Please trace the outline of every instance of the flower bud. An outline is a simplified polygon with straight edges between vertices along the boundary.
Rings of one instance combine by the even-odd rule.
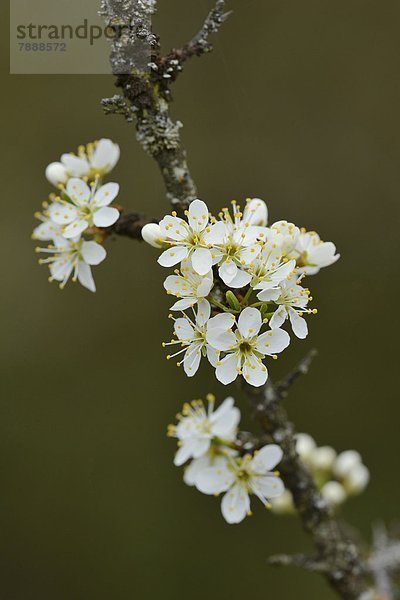
[[[296,450],[300,457],[304,462],[308,461],[312,453],[316,449],[316,444],[313,438],[308,434],[304,433],[300,433],[296,435]]]
[[[346,489],[349,494],[359,494],[364,491],[369,482],[370,476],[369,470],[366,466],[362,464],[358,464],[353,467],[346,475],[344,481],[344,485]]]
[[[162,238],[161,229],[159,225],[155,223],[149,223],[142,228],[141,233],[143,240],[152,246],[156,248],[162,248],[161,242]]]
[[[262,199],[254,198],[248,202],[245,208],[245,212],[251,214],[250,220],[250,224],[256,226],[261,226],[266,227],[268,220],[268,209],[266,204]]]
[[[340,505],[345,501],[347,496],[346,491],[343,486],[339,483],[335,481],[329,481],[322,487],[321,492],[322,496],[328,504],[334,507]]]
[[[317,471],[329,471],[332,467],[335,461],[336,457],[336,451],[331,447],[327,446],[323,446],[315,449],[311,454],[309,461],[311,468]]]
[[[60,184],[65,184],[68,179],[68,175],[67,171],[65,167],[62,163],[58,162],[53,162],[48,165],[45,172],[45,176],[50,183],[56,187]]]
[[[271,499],[271,509],[273,513],[280,514],[294,514],[294,507],[292,494],[289,490],[285,489],[282,494],[276,497]]]
[[[231,309],[239,311],[241,307],[239,302],[237,298],[234,293],[230,290],[229,289],[226,293],[226,300],[228,304]]]
[[[337,456],[333,469],[335,476],[339,478],[343,478],[355,467],[361,464],[361,456],[357,451],[353,450],[349,450],[341,453]]]

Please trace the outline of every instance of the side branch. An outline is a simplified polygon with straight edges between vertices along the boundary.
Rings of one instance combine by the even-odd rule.
[[[141,233],[142,229],[146,224],[153,223],[158,223],[158,219],[150,219],[140,212],[126,212],[122,211],[118,220],[114,225],[104,230],[107,235],[117,234],[116,235],[128,237],[135,240],[143,241]]]
[[[320,494],[310,473],[296,452],[295,430],[282,404],[283,395],[294,380],[302,373],[306,372],[313,356],[308,355],[293,372],[276,387],[269,380],[263,388],[254,388],[244,383],[244,389],[253,407],[255,416],[263,431],[270,440],[280,445],[284,453],[284,457],[280,466],[280,472],[286,486],[292,493],[294,502],[305,529],[312,537],[316,546],[317,556],[310,561],[300,559],[292,560],[274,560],[280,564],[295,564],[308,567],[323,572],[330,584],[343,600],[357,600],[370,589],[366,581],[366,568],[361,559],[357,546],[343,534],[337,520]]]
[[[165,184],[167,200],[179,211],[184,211],[197,196],[197,190],[188,166],[185,149],[180,136],[181,122],[172,120],[169,109],[169,104],[172,100],[171,85],[181,70],[183,62],[192,55],[200,55],[211,50],[211,46],[208,40],[210,34],[216,32],[229,13],[224,12],[225,0],[217,0],[215,8],[208,15],[199,33],[180,50],[174,50],[164,58],[161,54],[159,40],[151,31],[151,15],[154,10],[154,4],[148,0],[102,0],[101,13],[105,20],[107,27],[114,31],[110,60],[113,72],[116,77],[116,85],[123,93],[103,100],[102,104],[106,114],[121,114],[129,121],[136,117],[137,138],[145,150],[158,164]],[[151,51],[150,62],[143,63],[143,57],[137,54],[138,40],[146,44]]]

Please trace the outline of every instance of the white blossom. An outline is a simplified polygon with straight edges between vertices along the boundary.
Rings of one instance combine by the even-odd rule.
[[[296,283],[296,278],[295,276],[288,280],[284,280],[279,284],[280,290],[280,295],[273,301],[278,305],[278,309],[274,313],[270,320],[269,324],[272,329],[279,328],[283,325],[286,320],[289,319],[294,333],[298,338],[303,339],[308,336],[308,328],[307,323],[303,317],[303,313],[315,313],[316,309],[307,309],[307,305],[309,301],[309,291]],[[268,290],[262,290],[257,296],[264,301],[267,299]]]
[[[41,221],[40,225],[34,228],[32,235],[32,239],[42,241],[52,241],[56,239],[61,236],[62,232],[62,226],[57,224],[51,219],[47,217],[41,213],[36,213],[36,217]]]
[[[212,263],[219,265],[218,275],[226,285],[232,288],[241,288],[249,284],[252,278],[249,267],[257,257],[261,250],[261,239],[265,238],[267,228],[258,226],[252,224],[257,217],[257,211],[248,208],[241,214],[239,206],[233,201],[233,219],[227,207],[220,214],[220,220],[212,224],[207,239],[212,245]]]
[[[297,239],[295,247],[291,253],[291,257],[297,259],[300,272],[304,272],[308,275],[313,275],[319,272],[321,268],[329,266],[333,264],[340,258],[340,254],[337,254],[335,245],[331,242],[323,242],[316,232],[307,232],[303,229]]]
[[[68,181],[65,193],[70,201],[64,200],[54,201],[49,208],[49,215],[51,220],[58,225],[62,226],[62,236],[68,239],[71,239],[81,235],[89,226],[103,227],[108,227],[115,223],[119,217],[119,210],[108,205],[117,197],[119,190],[119,186],[115,183],[108,183],[98,188],[95,184],[91,187],[83,180],[77,178],[73,178]]]
[[[218,457],[214,465],[200,470],[196,477],[195,484],[198,490],[206,494],[218,494],[226,492],[221,503],[222,514],[226,521],[231,524],[241,522],[250,512],[250,494],[256,495],[266,507],[270,507],[269,499],[279,495],[285,490],[282,480],[271,470],[282,460],[282,449],[278,446],[271,444],[264,447],[252,456],[248,455],[241,457]]]
[[[241,312],[237,321],[231,316],[231,321],[227,321],[227,328],[222,331],[218,328],[210,329],[207,333],[207,342],[219,352],[225,352],[226,356],[216,364],[216,376],[219,381],[226,385],[234,381],[242,373],[247,382],[256,387],[263,385],[268,377],[268,370],[261,360],[266,356],[274,356],[284,350],[291,343],[288,333],[280,329],[269,330],[259,335],[262,324],[262,318],[259,309],[248,307]],[[231,328],[235,323],[238,327],[234,333]]]
[[[164,287],[168,294],[172,294],[181,299],[174,303],[170,310],[179,310],[183,311],[196,304],[198,301],[207,297],[212,289],[214,280],[212,271],[210,271],[202,277],[192,268],[191,259],[186,259],[182,262],[180,270],[175,271],[175,274],[167,277],[164,283]]]
[[[300,232],[299,228],[292,223],[282,220],[272,224],[268,229],[267,235],[266,239],[270,245],[275,247],[280,253],[289,255],[291,251],[295,248]]]
[[[175,456],[174,463],[178,467],[191,458],[199,459],[208,453],[214,440],[219,444],[228,443],[234,440],[236,435],[236,430],[240,420],[240,410],[234,406],[234,400],[230,397],[226,398],[218,408],[214,411],[214,397],[209,395],[208,411],[200,399],[189,404],[184,405],[182,414],[178,415],[179,421],[177,426],[170,426],[169,435],[178,439],[179,449]],[[202,466],[197,464],[198,469]],[[209,465],[208,460],[205,464]]]
[[[190,205],[188,211],[186,211],[188,222],[178,217],[174,213],[163,218],[160,223],[161,234],[166,243],[170,243],[170,247],[162,253],[158,260],[159,264],[165,267],[171,267],[190,257],[192,261],[193,269],[200,275],[204,275],[210,271],[213,263],[210,247],[211,243],[209,239],[210,232],[208,207],[203,201],[196,199]]]
[[[113,169],[119,160],[120,154],[119,146],[108,139],[101,139],[100,141],[83,146],[78,149],[78,155],[71,153],[66,153],[61,156],[61,162],[51,163],[46,169],[46,176],[50,183],[56,186],[66,183],[68,179],[72,177],[94,179],[102,177]]]
[[[54,245],[50,245],[46,248],[37,248],[36,252],[42,252],[54,255],[44,259],[39,260],[40,264],[48,264],[50,272],[50,281],[58,281],[62,290],[71,276],[73,281],[79,281],[84,287],[93,292],[97,291],[95,285],[91,271],[91,266],[100,264],[106,258],[106,250],[99,244],[93,241],[75,240],[59,237],[54,240]]]
[[[202,356],[206,356],[212,365],[216,367],[219,357],[219,353],[208,343],[206,338],[207,334],[214,329],[219,332],[223,331],[228,327],[228,323],[232,321],[233,316],[227,313],[217,315],[210,319],[211,309],[209,302],[203,299],[197,304],[197,312],[193,308],[194,317],[194,321],[184,312],[182,317],[174,319],[174,332],[178,339],[172,341],[168,343],[163,343],[163,346],[180,344],[182,348],[174,354],[166,356],[168,360],[182,354],[184,355],[182,361],[177,364],[182,365],[187,376],[192,377],[198,370]]]

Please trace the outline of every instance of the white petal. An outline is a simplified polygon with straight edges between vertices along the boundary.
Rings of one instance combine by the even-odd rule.
[[[191,257],[193,268],[198,274],[204,276],[209,272],[212,267],[212,258],[210,250],[205,248],[197,248]]]
[[[237,265],[232,261],[225,261],[219,268],[219,275],[226,285],[229,285],[236,275],[238,270]]]
[[[196,294],[198,298],[207,297],[210,292],[213,286],[213,275],[211,270],[210,272],[206,274],[197,287]]]
[[[48,219],[35,228],[32,235],[33,239],[44,241],[48,241],[53,240],[55,236],[59,235],[59,226],[53,222],[49,219]]]
[[[230,313],[224,312],[213,317],[209,320],[208,327],[211,331],[211,328],[222,329],[228,330],[232,327],[235,321],[235,316]]]
[[[232,350],[237,344],[237,339],[234,333],[230,330],[226,330],[213,328],[213,329],[207,331],[206,339],[209,344],[218,351],[225,351]]]
[[[306,338],[308,334],[308,328],[306,320],[298,315],[298,314],[293,308],[289,308],[289,316],[294,334],[299,338],[302,339]]]
[[[226,227],[223,222],[218,222],[210,226],[210,231],[204,234],[204,240],[206,244],[219,245],[223,244],[224,241],[227,234]]]
[[[269,476],[265,476],[252,478],[251,482],[251,486],[254,492],[260,499],[263,502],[271,498],[277,497],[281,495],[284,491],[285,487],[282,480],[278,477],[271,475]]]
[[[249,512],[250,508],[250,501],[249,496],[245,489],[241,485],[237,484],[224,495],[221,504],[221,511],[224,518],[229,524],[235,524],[241,522]]]
[[[296,264],[296,260],[291,260],[282,265],[273,273],[271,277],[275,282],[279,283],[286,279],[291,274],[294,269]]]
[[[86,287],[90,291],[95,292],[96,288],[94,280],[92,275],[90,266],[84,262],[80,260],[78,268],[78,279],[82,286]]]
[[[188,237],[188,228],[186,222],[182,219],[172,216],[168,215],[160,221],[160,227],[163,239],[171,239],[177,241],[182,241]]]
[[[289,346],[290,342],[290,338],[289,334],[285,331],[281,329],[277,328],[270,331],[266,332],[258,337],[257,344],[257,350],[261,353],[266,355],[270,355],[277,354],[281,352]]]
[[[207,357],[210,363],[214,368],[216,367],[219,360],[220,353],[213,348],[207,344],[206,349]]]
[[[246,272],[241,269],[238,269],[238,270],[235,277],[233,278],[229,284],[229,287],[236,289],[238,289],[244,287],[249,284],[252,278],[251,274],[250,274]]]
[[[71,239],[80,236],[82,232],[87,229],[89,225],[87,221],[83,219],[78,219],[80,220],[76,220],[65,228],[63,231],[63,236],[67,239]]]
[[[68,173],[71,177],[81,177],[87,174],[90,170],[89,164],[86,159],[80,158],[74,155],[70,154],[63,154],[61,157],[61,161],[66,168]]]
[[[200,326],[201,328],[207,322],[210,316],[211,312],[211,307],[208,301],[204,299],[202,299],[202,300],[198,302],[197,314],[196,319],[196,324]]]
[[[248,358],[245,364],[242,369],[243,376],[247,382],[255,387],[259,387],[265,384],[268,378],[268,371],[265,365],[255,357],[250,357],[252,358]]]
[[[252,472],[260,474],[264,474],[272,470],[279,464],[282,459],[283,455],[283,451],[278,445],[274,444],[268,444],[259,450],[255,455],[251,462],[251,468]]]
[[[192,452],[191,441],[189,440],[184,440],[175,455],[174,460],[174,465],[177,466],[181,466],[188,460],[192,457]]]
[[[219,381],[225,385],[226,385],[232,382],[237,378],[238,374],[238,361],[237,357],[233,354],[229,354],[224,358],[216,368],[216,376]]]
[[[184,341],[194,339],[194,330],[187,318],[180,318],[175,321],[174,326],[174,330],[179,339]]]
[[[173,304],[170,308],[170,310],[175,311],[183,311],[195,305],[197,301],[197,299],[192,297],[190,297],[183,299],[179,300]]]
[[[90,265],[97,265],[101,263],[106,257],[107,253],[104,247],[97,243],[92,241],[83,242],[81,250],[82,256],[85,262]]]
[[[238,425],[240,421],[240,410],[236,407],[232,407],[229,411],[213,420],[212,432],[215,436],[220,437],[226,439],[230,439],[235,432]]]
[[[265,289],[263,289],[257,294],[257,298],[262,301],[264,302],[275,301],[278,299],[281,294],[281,292],[280,288],[274,288],[269,287]]]
[[[287,312],[285,307],[282,304],[275,312],[269,322],[271,329],[278,328],[282,327],[281,326],[285,321],[287,316]]]
[[[261,329],[262,321],[261,313],[258,309],[250,307],[246,307],[241,313],[238,320],[238,328],[242,336],[247,339],[253,337],[258,334],[259,330]]]
[[[96,211],[93,215],[93,222],[95,226],[100,227],[108,227],[114,224],[118,220],[120,215],[119,211],[115,208],[111,207],[103,207]]]
[[[97,191],[94,196],[94,204],[98,207],[103,207],[107,206],[113,202],[118,195],[119,191],[119,185],[116,183],[112,183],[110,182],[100,187]]]
[[[172,246],[170,249],[166,250],[162,253],[158,259],[158,263],[162,266],[166,267],[170,267],[175,265],[180,262],[186,258],[188,254],[188,249],[184,246]]]
[[[101,139],[96,146],[91,159],[91,163],[92,167],[101,171],[105,171],[109,172],[117,163],[119,159],[120,155],[120,151],[119,146],[108,139]]]
[[[196,199],[190,204],[188,212],[188,220],[190,225],[193,230],[198,232],[203,230],[207,226],[209,218],[208,209],[207,205],[203,201]]]
[[[250,264],[256,259],[259,254],[261,250],[261,246],[259,244],[255,244],[243,249],[240,253],[240,257],[241,261],[244,261],[246,265]]]
[[[206,494],[218,494],[230,488],[234,480],[234,474],[228,467],[227,459],[222,457],[217,457],[215,460],[214,465],[204,469],[199,472],[196,478],[196,486],[199,491]]]
[[[203,456],[193,460],[185,470],[183,479],[186,484],[190,486],[194,486],[198,475],[200,471],[210,466],[210,460],[208,456]]]
[[[66,193],[73,203],[77,206],[82,206],[86,205],[89,201],[91,197],[91,191],[88,185],[82,180],[77,178],[73,178],[68,181],[66,188]]]
[[[55,202],[50,205],[49,209],[49,213],[51,220],[60,225],[67,225],[74,221],[78,217],[78,212],[75,206],[69,203],[62,204],[57,202]]]
[[[184,358],[183,362],[184,370],[187,376],[190,377],[194,376],[198,370],[200,364],[201,358],[201,345],[196,345],[192,344],[186,352]]]
[[[70,261],[66,262],[62,259],[56,261],[50,265],[50,273],[53,279],[57,281],[63,281],[69,279],[70,276],[73,270],[73,266]]]

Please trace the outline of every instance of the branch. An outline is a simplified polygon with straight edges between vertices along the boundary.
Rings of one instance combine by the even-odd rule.
[[[213,50],[213,47],[209,39],[210,35],[217,33],[220,27],[224,22],[232,13],[232,11],[225,12],[225,0],[218,0],[214,8],[209,13],[198,33],[186,44],[181,49],[173,49],[163,60],[168,72],[174,81],[178,75],[182,70],[184,62],[194,56],[200,56]]]
[[[197,190],[187,163],[186,152],[180,136],[181,122],[172,120],[169,109],[172,96],[170,88],[186,59],[193,55],[200,55],[211,50],[211,46],[208,40],[210,34],[216,32],[228,15],[223,10],[226,3],[222,0],[217,0],[215,8],[208,15],[199,33],[180,50],[174,50],[166,57],[161,57],[159,39],[151,32],[151,15],[155,5],[149,0],[102,0],[101,12],[106,22],[107,27],[114,30],[110,60],[113,72],[116,76],[116,86],[122,90],[122,96],[116,95],[111,98],[103,99],[102,104],[106,114],[114,113],[123,114],[130,122],[136,116],[137,138],[146,152],[152,156],[159,166],[165,184],[167,200],[178,210],[184,211],[197,196]],[[150,50],[150,60],[145,63],[138,49],[138,37]]]
[[[368,562],[370,568],[374,578],[375,584],[377,590],[385,600],[393,600],[397,597],[394,590],[393,575],[398,574],[400,567],[400,542],[391,540],[383,523],[376,525],[373,530],[373,543],[374,551]]]
[[[304,528],[312,537],[316,548],[317,556],[312,562],[313,570],[322,571],[333,589],[343,598],[347,600],[358,599],[369,590],[365,577],[367,569],[360,557],[357,545],[345,536],[331,510],[321,496],[310,473],[297,454],[295,443],[295,430],[282,404],[283,395],[294,380],[307,370],[312,358],[309,354],[292,373],[285,378],[278,388],[268,380],[263,388],[255,388],[245,383],[242,385],[253,406],[255,415],[261,426],[263,432],[274,442],[280,445],[284,453],[284,457],[280,465],[280,471],[286,486],[291,492]]]
[[[141,231],[144,226],[149,223],[158,223],[160,220],[147,218],[144,214],[137,212],[122,212],[117,222],[104,230],[107,235],[117,234],[117,235],[131,238],[140,241],[144,241],[141,235]]]
[[[282,397],[286,396],[289,389],[293,384],[300,376],[308,373],[309,369],[314,358],[318,355],[318,351],[316,349],[312,349],[298,364],[296,367],[279,382],[276,385],[277,391]]]

